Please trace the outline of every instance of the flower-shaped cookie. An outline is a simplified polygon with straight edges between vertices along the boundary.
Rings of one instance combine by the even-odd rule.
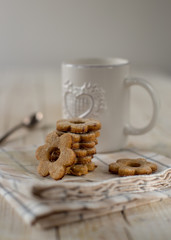
[[[95,141],[96,145],[98,143],[97,141],[97,137],[101,136],[100,135],[100,131],[90,131],[92,132],[84,133],[70,133],[70,134],[72,137],[74,143],[83,142],[88,142]],[[67,132],[57,130],[57,134],[60,136],[64,134],[65,133]]]
[[[75,154],[73,150],[71,149],[72,143],[72,137],[67,133],[59,137],[56,132],[57,131],[54,131],[47,135],[45,145],[39,147],[36,151],[36,157],[40,162],[38,168],[38,173],[42,176],[46,176],[50,174],[51,177],[56,180],[61,179],[65,174],[67,166],[68,167],[72,166],[75,162]]]
[[[98,120],[92,119],[72,118],[74,119],[64,119],[57,121],[57,130],[66,132],[67,131],[71,132],[72,133],[86,133],[92,131],[96,131],[100,129],[101,128],[101,124]]]
[[[151,162],[147,162],[146,160],[142,158],[137,158],[139,159],[120,159],[115,162],[110,164],[109,167],[109,171],[112,173],[118,174],[118,175],[122,176],[137,175],[150,174],[155,171],[157,170],[157,165]]]
[[[84,175],[88,173],[88,168],[86,164],[75,164],[74,166],[67,168],[66,174],[71,175],[80,176]]]

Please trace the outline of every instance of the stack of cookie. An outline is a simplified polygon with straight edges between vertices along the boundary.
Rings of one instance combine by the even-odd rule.
[[[72,175],[76,175],[80,176],[86,174],[90,171],[93,171],[96,167],[96,165],[92,162],[93,156],[96,152],[96,147],[94,146],[98,143],[97,139],[100,135],[101,124],[98,120],[92,119],[87,119],[75,118],[73,119],[64,119],[57,121],[57,134],[60,136],[66,133],[70,134],[72,138],[72,148],[75,153],[76,157],[75,162],[71,167],[68,167],[66,173]]]

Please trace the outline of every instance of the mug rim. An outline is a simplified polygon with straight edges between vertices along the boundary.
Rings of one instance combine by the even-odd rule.
[[[63,62],[62,65],[67,67],[82,68],[110,68],[118,66],[124,66],[130,64],[129,60],[122,58],[78,58],[74,59],[70,59]]]

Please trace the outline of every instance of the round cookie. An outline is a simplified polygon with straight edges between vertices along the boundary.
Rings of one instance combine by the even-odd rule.
[[[101,124],[98,120],[92,119],[72,118],[74,119],[66,119],[58,120],[56,126],[57,130],[66,132],[77,133],[86,133],[92,131],[96,131],[100,129],[101,128]]]
[[[146,174],[150,174],[153,172],[157,170],[157,165],[153,163],[149,162],[146,161],[146,159],[140,158],[136,159],[120,159],[115,162],[110,164],[109,167],[109,171],[112,173],[118,174],[120,176],[140,175]]]

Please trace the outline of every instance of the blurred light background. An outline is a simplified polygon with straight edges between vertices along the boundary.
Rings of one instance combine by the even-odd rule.
[[[86,57],[122,57],[130,59],[133,65],[153,67],[163,69],[164,71],[171,72],[171,0],[0,0],[0,69],[17,68],[50,68],[54,69],[59,68],[61,61],[67,58]]]

